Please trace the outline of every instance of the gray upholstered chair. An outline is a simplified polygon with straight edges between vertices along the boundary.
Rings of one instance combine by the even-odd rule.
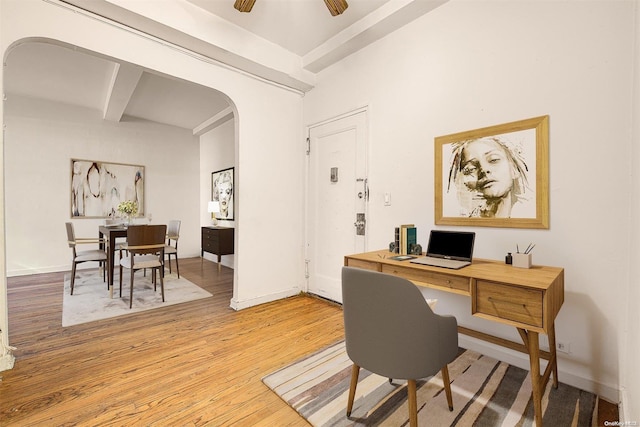
[[[76,246],[79,244],[102,244],[104,247],[104,240],[97,238],[76,238],[73,225],[71,222],[66,222],[66,229],[68,240],[68,244],[72,251],[72,268],[70,284],[70,294],[73,295],[77,264],[85,262],[98,262],[103,268],[107,260],[107,253],[102,249],[93,249],[81,251],[77,251]],[[105,278],[104,274],[106,269],[103,269],[103,279]]]
[[[447,365],[457,357],[458,349],[457,320],[452,316],[442,316],[433,313],[417,286],[404,278],[352,267],[342,267],[342,291],[346,348],[348,356],[353,362],[351,383],[347,408],[347,416],[351,416],[360,367],[387,378],[408,380],[409,421],[411,426],[417,426],[417,412],[416,379],[430,377],[441,371],[449,409],[453,410],[451,391]]]
[[[172,220],[168,222],[167,235],[167,242],[165,248],[165,255],[167,259],[169,267],[169,271],[171,274],[171,258],[172,254],[175,257],[177,274],[178,278],[180,277],[179,270],[179,265],[177,253],[178,251],[178,238],[179,240],[181,221],[179,220]]]
[[[159,275],[163,302],[165,301],[163,275],[164,263],[164,254],[166,230],[166,225],[130,225],[127,229],[127,243],[121,246],[121,250],[126,250],[128,255],[120,258],[120,296],[122,296],[123,267],[130,269],[130,308],[132,308],[134,279],[135,270],[152,268],[152,282],[156,291],[156,273],[159,272]]]

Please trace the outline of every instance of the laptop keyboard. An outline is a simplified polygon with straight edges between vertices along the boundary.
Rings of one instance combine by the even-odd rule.
[[[426,256],[427,257],[423,257],[411,260],[410,262],[420,264],[445,268],[458,269],[465,266],[471,264],[466,261],[453,260]]]

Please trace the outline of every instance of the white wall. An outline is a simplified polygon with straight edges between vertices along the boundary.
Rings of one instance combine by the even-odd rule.
[[[211,200],[212,192],[212,185],[211,176],[212,172],[234,167],[235,163],[235,124],[233,119],[231,119],[208,132],[200,137],[200,222],[201,226],[208,226],[213,224],[211,216],[207,211],[207,204]],[[221,264],[233,268],[234,262],[234,255],[224,255],[221,259]],[[235,221],[222,220],[218,220],[217,225],[225,227],[235,227]],[[217,256],[205,252],[203,257],[212,261],[217,262]],[[239,190],[236,186],[234,193]]]
[[[629,266],[628,246],[630,218],[630,151],[633,18],[633,2],[452,1],[319,74],[317,86],[305,98],[305,124],[310,124],[368,104],[370,125],[369,181],[371,191],[369,248],[385,248],[392,239],[394,225],[415,222],[423,247],[434,222],[433,140],[437,136],[550,114],[550,229],[544,230],[469,228],[477,233],[475,257],[503,259],[507,251],[535,242],[534,263],[565,267],[565,302],[556,322],[557,340],[570,344],[571,354],[559,354],[560,380],[598,393],[614,401],[618,401],[619,373],[618,350],[621,338],[620,306],[624,306]],[[437,311],[454,313],[460,324],[521,341],[515,329],[471,317],[468,298],[429,291],[440,300]],[[529,368],[524,356],[498,348],[485,350],[485,345],[462,336],[463,344],[495,353],[502,358]],[[391,192],[392,207],[383,206],[383,192]]]
[[[129,122],[115,123],[102,120],[100,112],[43,101],[10,95],[5,103],[5,204],[7,276],[70,270],[70,250],[67,245],[64,222],[70,221],[70,158],[144,165],[145,169],[145,216],[151,214],[153,223],[166,223],[172,219],[181,219],[180,257],[199,255],[199,217],[195,208],[199,205],[198,140],[189,130],[146,122]],[[97,226],[103,223],[102,219],[76,219],[72,220],[77,235],[83,237],[97,237]],[[95,263],[80,264],[79,268],[96,268]],[[147,218],[138,218],[137,223],[148,223]]]
[[[0,4],[0,49],[4,59],[12,46],[30,38],[54,40],[154,70],[216,89],[227,95],[233,104],[236,120],[235,145],[236,184],[243,189],[236,199],[237,217],[236,244],[233,307],[240,308],[298,293],[303,280],[302,243],[303,198],[302,99],[300,94],[235,71],[223,65],[189,54],[146,36],[71,10],[66,5],[39,1],[3,0]],[[4,344],[8,344],[8,329],[6,287],[5,245],[0,245],[0,327]],[[289,227],[276,227],[267,215],[274,199],[289,207],[279,215],[278,222]],[[287,192],[272,197],[265,189],[269,180],[288,183]],[[0,235],[4,240],[5,224],[5,197],[3,188],[0,194]],[[280,242],[277,262],[270,255],[274,247],[273,242]],[[264,159],[265,146],[277,164]],[[195,212],[196,225],[200,214]],[[53,224],[57,230],[62,224]],[[4,108],[0,105],[0,113],[4,113]],[[4,150],[4,137],[0,151]]]
[[[640,369],[637,362],[640,351],[640,312],[637,307],[640,300],[640,264],[632,261],[640,259],[640,247],[637,243],[640,239],[640,223],[637,219],[640,215],[640,194],[635,190],[631,194],[631,217],[635,219],[630,222],[630,245],[629,250],[631,262],[630,269],[630,279],[626,284],[626,289],[622,290],[621,294],[626,296],[626,302],[620,305],[622,330],[619,357],[621,367],[620,371],[621,405],[621,421],[635,421],[640,420]],[[640,25],[640,7],[636,2],[635,9],[635,33],[634,60],[633,69],[634,73],[633,100],[633,139],[632,152],[630,157],[636,165],[640,160]],[[640,174],[637,168],[631,168],[631,187],[635,189],[640,188]]]

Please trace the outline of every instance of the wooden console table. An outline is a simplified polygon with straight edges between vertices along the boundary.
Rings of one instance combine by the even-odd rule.
[[[201,257],[204,257],[204,252],[208,252],[217,255],[217,262],[220,265],[222,255],[234,254],[234,228],[214,226],[202,226],[201,243]]]
[[[523,269],[492,260],[474,259],[472,264],[459,270],[455,270],[410,263],[410,261],[395,261],[388,258],[396,255],[384,250],[345,256],[344,265],[372,270],[403,277],[420,286],[463,295],[470,297],[472,315],[516,327],[524,343],[524,345],[460,326],[458,332],[529,354],[530,361],[535,420],[537,426],[542,426],[542,396],[551,374],[553,374],[553,387],[558,387],[555,333],[555,319],[564,301],[564,268],[533,265],[531,269]],[[548,335],[550,352],[542,351],[539,347],[539,333]],[[549,360],[544,373],[540,374],[540,357]]]

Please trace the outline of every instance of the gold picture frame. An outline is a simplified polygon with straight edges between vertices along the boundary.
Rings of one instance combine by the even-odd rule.
[[[442,136],[435,138],[435,225],[443,225],[549,229],[549,179],[548,156],[549,115]]]

